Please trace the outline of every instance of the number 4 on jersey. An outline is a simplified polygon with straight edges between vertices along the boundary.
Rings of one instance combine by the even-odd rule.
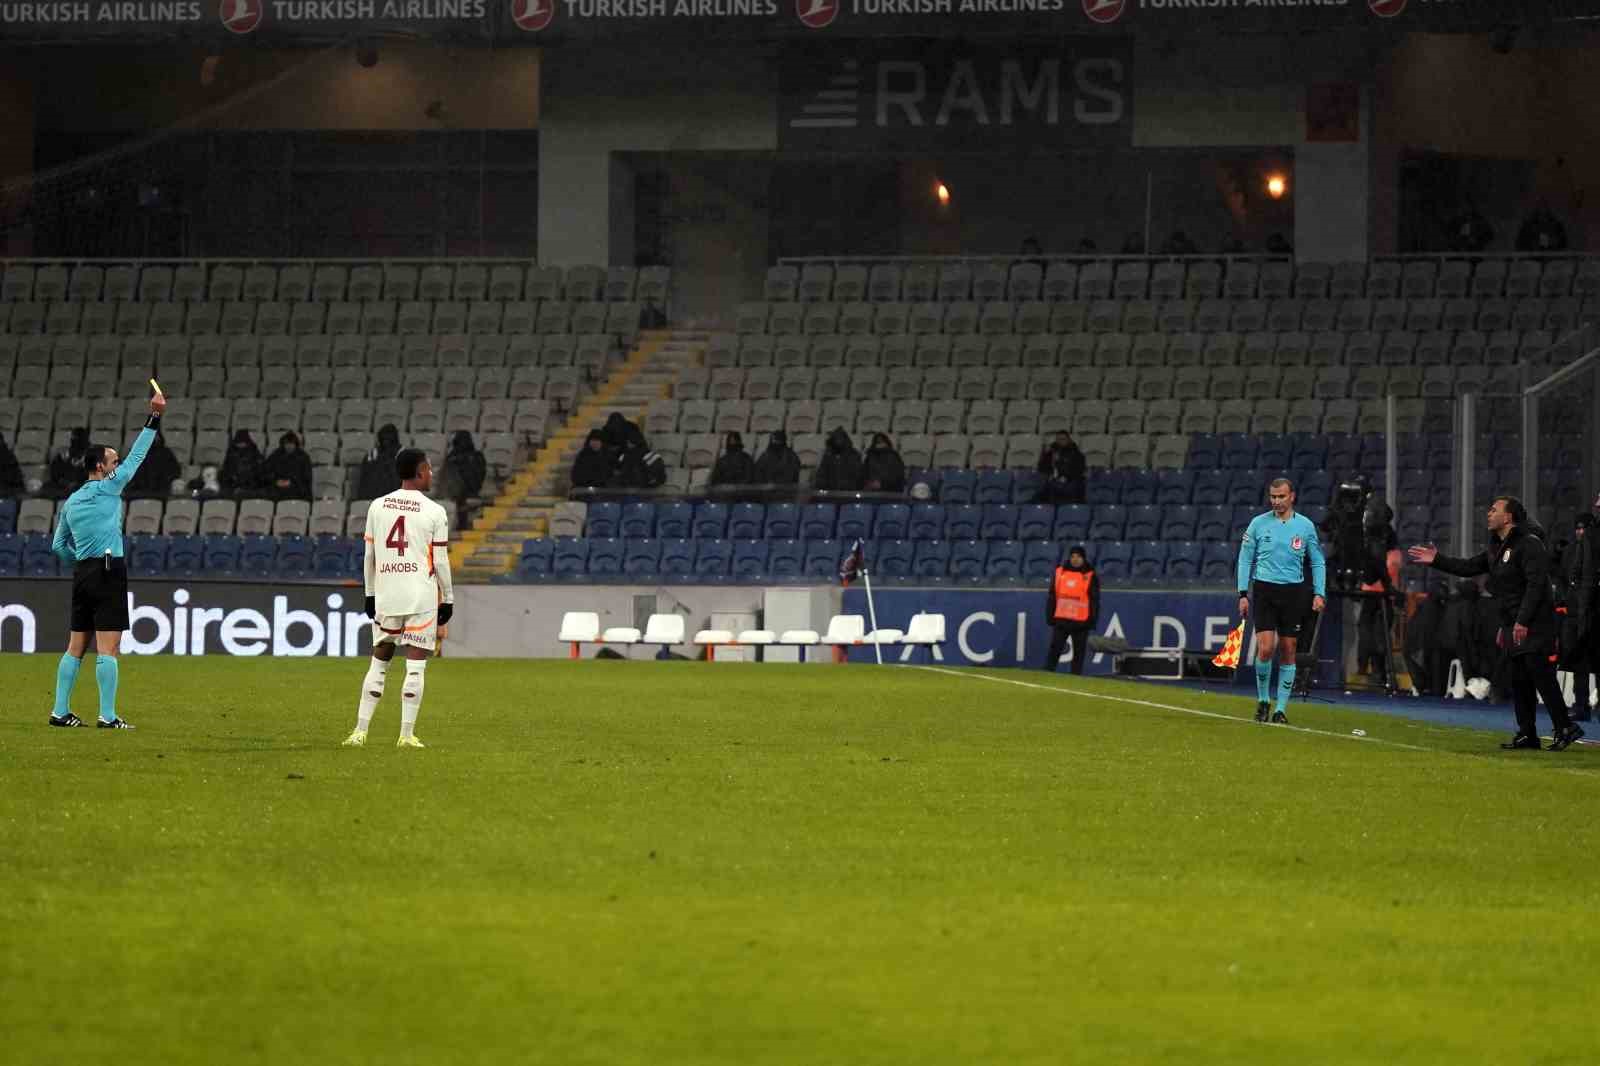
[[[405,516],[397,517],[385,539],[385,546],[394,549],[399,556],[405,556],[406,543]]]

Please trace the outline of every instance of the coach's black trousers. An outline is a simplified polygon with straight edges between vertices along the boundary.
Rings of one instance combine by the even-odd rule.
[[[1571,723],[1554,665],[1543,654],[1525,654],[1510,657],[1510,679],[1518,732],[1528,736],[1538,736],[1537,713],[1538,701],[1541,696],[1557,733]]]
[[[1087,655],[1088,643],[1091,627],[1086,623],[1058,622],[1053,623],[1051,641],[1045,664],[1044,669],[1055,672],[1068,640],[1072,641],[1073,649],[1071,670],[1073,674],[1082,675]]]

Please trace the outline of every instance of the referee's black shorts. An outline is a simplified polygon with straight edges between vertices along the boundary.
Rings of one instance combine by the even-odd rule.
[[[127,568],[123,559],[113,557],[108,560],[94,559],[78,562],[74,568],[71,608],[71,632],[121,632],[129,629]]]
[[[1307,617],[1311,612],[1311,591],[1307,582],[1281,584],[1258,580],[1254,584],[1253,618],[1255,632],[1277,632],[1280,637],[1297,638]]]

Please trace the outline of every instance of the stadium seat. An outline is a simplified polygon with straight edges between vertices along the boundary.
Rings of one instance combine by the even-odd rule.
[[[266,579],[272,575],[276,562],[277,553],[275,541],[266,535],[242,534],[240,540],[240,552],[238,562],[239,571],[254,578]]]
[[[1121,539],[1144,541],[1156,539],[1160,533],[1163,509],[1152,504],[1127,507],[1126,522]]]
[[[622,506],[617,535],[626,538],[648,538],[656,535],[656,509],[654,504],[646,502],[633,502]]]
[[[1018,537],[1019,509],[1009,504],[989,504],[982,507],[982,518],[978,535],[981,539],[1007,541]]]
[[[584,527],[584,535],[588,537],[610,538],[618,536],[622,512],[621,504],[601,501],[593,503],[588,506]]]
[[[1068,504],[1057,507],[1051,534],[1051,540],[1067,543],[1080,543],[1088,540],[1091,527],[1092,508],[1085,504]]]
[[[1026,504],[1019,509],[1016,533],[1017,539],[1025,541],[1047,540],[1051,537],[1055,518],[1055,507],[1047,504]]]
[[[692,524],[692,536],[696,538],[719,539],[727,535],[729,508],[724,504],[705,502],[696,507]]]
[[[801,541],[791,538],[769,540],[770,548],[767,563],[767,573],[774,578],[789,578],[801,576],[804,566],[804,558],[805,546]],[[771,508],[769,507],[768,521],[770,529],[771,515]]]
[[[1091,557],[1099,576],[1109,582],[1122,582],[1129,579],[1132,559],[1132,548],[1127,542],[1116,540],[1095,545]]]
[[[903,539],[876,541],[868,559],[874,575],[886,578],[904,578],[911,575],[915,548],[914,543]]]
[[[640,537],[625,540],[622,564],[622,572],[629,576],[655,576],[660,569],[661,553],[661,542],[655,539]]]
[[[799,536],[807,541],[826,540],[834,536],[837,518],[837,506],[830,503],[806,504],[801,511]]]
[[[568,536],[555,536],[553,542],[551,572],[553,576],[564,578],[579,577],[586,573],[589,550],[587,538]]]
[[[918,577],[943,579],[948,573],[951,553],[951,544],[942,540],[916,541],[913,565],[913,574]]]
[[[985,577],[992,580],[1017,580],[1023,576],[1024,546],[1022,542],[1014,540],[1004,540],[988,544],[988,555],[985,567]]]
[[[942,536],[945,519],[945,506],[938,504],[920,503],[912,506],[907,529],[907,536],[914,540],[926,540],[937,539]]]
[[[1232,584],[1235,578],[1235,562],[1234,548],[1225,541],[1209,541],[1204,544],[1199,575],[1200,579],[1209,582]]]
[[[975,472],[968,470],[950,470],[943,473],[939,486],[939,502],[948,505],[961,505],[974,502],[977,476]]]
[[[721,578],[727,575],[731,566],[733,549],[730,541],[719,539],[702,539],[697,542],[694,566],[694,576],[701,578]]]
[[[129,535],[127,539],[127,564],[130,572],[135,576],[148,577],[156,577],[165,574],[167,563],[168,540],[165,536],[151,534]]]
[[[1120,505],[1101,505],[1094,508],[1087,538],[1096,541],[1122,541],[1127,517],[1126,509]]]
[[[871,532],[873,509],[871,505],[859,503],[852,503],[839,508],[836,525],[836,536],[842,540],[849,540],[869,537]]]
[[[1120,502],[1129,507],[1143,507],[1155,505],[1159,486],[1159,476],[1152,470],[1129,470],[1124,475],[1120,497]]]
[[[768,542],[760,539],[736,540],[733,550],[732,574],[735,579],[755,580],[766,575],[770,551]]]
[[[828,538],[808,539],[804,542],[805,550],[803,565],[804,576],[837,580],[841,547],[839,540]]]
[[[1159,539],[1166,541],[1188,541],[1197,539],[1198,509],[1190,504],[1163,508],[1160,526]]]
[[[871,534],[876,540],[898,540],[908,537],[911,518],[911,508],[904,504],[885,504],[878,507],[875,512]]]
[[[943,535],[948,540],[962,540],[975,539],[979,536],[983,517],[983,508],[973,504],[947,507]]]
[[[692,575],[694,567],[694,541],[684,537],[661,539],[661,551],[658,570],[660,576],[680,578]]]
[[[988,543],[978,540],[963,540],[952,542],[949,569],[949,573],[951,577],[971,580],[981,578],[984,574],[988,553]]]
[[[617,537],[596,538],[591,536],[589,540],[589,552],[587,562],[587,571],[590,576],[610,577],[621,573],[625,551],[625,542]]]
[[[996,504],[1009,502],[1011,498],[1012,474],[1006,470],[985,470],[977,475],[975,485],[973,501],[978,504]]]
[[[764,505],[752,503],[740,503],[733,506],[730,510],[726,536],[735,540],[747,540],[756,539],[762,536],[765,517]]]

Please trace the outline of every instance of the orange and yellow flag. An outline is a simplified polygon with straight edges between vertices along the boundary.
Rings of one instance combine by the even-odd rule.
[[[1213,664],[1220,667],[1236,669],[1239,664],[1243,641],[1243,636],[1246,622],[1242,619],[1237,627],[1229,634],[1222,648],[1213,659]]]

